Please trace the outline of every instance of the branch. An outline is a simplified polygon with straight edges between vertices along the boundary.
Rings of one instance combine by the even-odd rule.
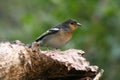
[[[64,51],[57,50],[51,51],[52,50],[46,51],[42,51],[39,49],[39,45],[37,43],[33,43],[32,47],[28,47],[28,46],[24,44],[19,41],[16,41],[11,43],[9,42],[4,42],[0,43],[0,79],[5,80],[34,80],[38,79],[49,80],[56,80],[58,79],[73,80],[77,79],[82,80],[91,80],[95,78],[98,70],[98,67],[96,66],[90,66],[89,62],[83,57],[84,53],[85,52],[81,50],[71,49]]]
[[[99,80],[102,75],[103,75],[104,71],[102,68],[101,71],[97,74],[93,80]]]

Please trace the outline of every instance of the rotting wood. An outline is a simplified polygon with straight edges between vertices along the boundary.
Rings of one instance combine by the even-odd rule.
[[[39,45],[38,45],[35,43],[34,42],[32,48],[27,46],[19,41],[16,41],[11,43],[9,42],[4,42],[0,43],[0,80],[35,80],[39,79],[52,80],[62,79],[67,80],[73,80],[77,79],[82,80],[91,80],[95,78],[98,72],[98,66],[91,66],[89,62],[83,57],[85,51],[73,49],[69,49],[65,51],[55,50],[43,51],[39,50]]]

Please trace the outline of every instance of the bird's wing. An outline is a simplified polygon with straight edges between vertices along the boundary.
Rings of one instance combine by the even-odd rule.
[[[56,26],[50,29],[44,33],[38,38],[37,38],[36,42],[38,42],[42,40],[44,38],[49,35],[54,34],[60,30],[60,27],[58,26]]]

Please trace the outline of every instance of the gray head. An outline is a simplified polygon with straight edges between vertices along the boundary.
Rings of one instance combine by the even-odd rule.
[[[67,31],[72,31],[72,32],[79,26],[81,26],[81,24],[75,20],[74,19],[70,19],[68,20],[64,22],[63,22],[61,26]]]

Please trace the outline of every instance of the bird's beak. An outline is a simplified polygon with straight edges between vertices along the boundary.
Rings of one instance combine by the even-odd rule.
[[[77,23],[77,26],[81,26],[83,24]]]

